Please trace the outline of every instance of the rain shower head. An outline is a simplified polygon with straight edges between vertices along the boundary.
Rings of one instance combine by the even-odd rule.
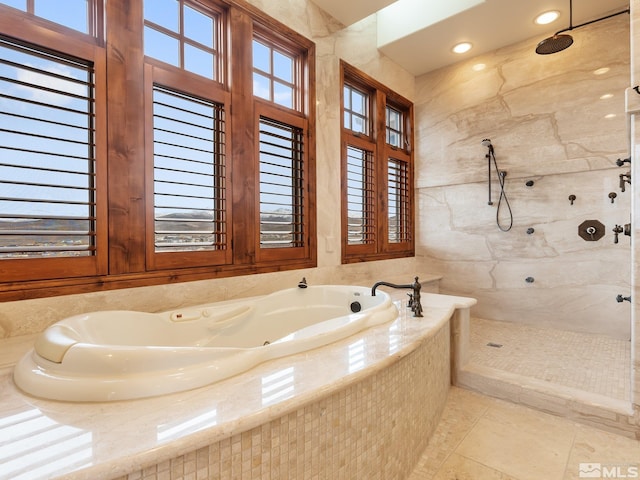
[[[567,48],[572,45],[573,39],[571,35],[565,34],[560,34],[556,33],[551,37],[545,39],[540,42],[537,46],[535,52],[540,55],[553,54],[561,51]]]
[[[541,55],[553,54],[564,50],[573,44],[573,40],[572,36],[564,33],[581,27],[607,19],[625,13],[630,13],[630,9],[623,10],[594,20],[583,23],[574,27],[572,24],[572,0],[568,1],[570,6],[569,13],[569,27],[557,32],[552,36],[545,39],[538,43],[535,52]]]

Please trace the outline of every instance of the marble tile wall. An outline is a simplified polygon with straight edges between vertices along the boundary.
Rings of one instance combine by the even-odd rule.
[[[416,81],[416,122],[418,126],[418,252],[425,263],[443,275],[440,291],[478,298],[473,316],[585,332],[602,333],[621,339],[630,340],[630,303],[616,303],[616,294],[629,295],[631,286],[630,237],[622,235],[615,245],[612,228],[630,222],[631,194],[628,184],[624,194],[619,187],[619,175],[630,168],[616,166],[616,159],[628,157],[628,140],[624,98],[625,89],[629,86],[629,17],[622,15],[575,31],[573,47],[553,55],[535,55],[536,38],[482,55],[419,77]],[[513,213],[513,228],[505,233],[495,224],[499,194],[497,174],[492,171],[493,205],[488,205],[487,149],[480,144],[482,139],[491,138],[500,170],[506,170],[506,191]],[[586,241],[578,235],[578,227],[586,220],[597,220],[604,225],[604,237],[598,241]],[[502,226],[510,224],[505,203],[499,212]],[[613,204],[608,196],[611,192],[617,194]],[[569,195],[577,196],[571,206]]]

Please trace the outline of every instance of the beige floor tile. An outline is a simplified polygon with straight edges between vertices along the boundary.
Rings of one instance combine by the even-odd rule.
[[[580,478],[579,474],[580,464],[599,464],[607,469],[618,478],[640,478],[640,441],[635,440],[593,428],[581,425],[576,428],[576,435],[565,473],[565,479],[576,479]],[[631,475],[636,473],[635,477]]]
[[[557,416],[534,410],[525,406],[504,401],[496,400],[490,408],[488,408],[483,418],[493,421],[500,424],[510,426],[518,430],[543,437],[552,437],[555,441],[559,441],[564,445],[570,445],[573,439],[575,432],[576,424],[570,420]]]
[[[572,434],[558,437],[554,434],[543,434],[542,430],[532,434],[530,418],[521,425],[497,422],[487,418],[481,418],[456,449],[457,453],[489,467],[505,473],[521,480],[559,480],[563,477],[573,438]],[[536,424],[534,430],[538,430],[540,426]]]
[[[606,472],[616,474],[618,478],[640,478],[640,442],[525,407],[464,390],[452,386],[440,423],[409,480],[562,480],[580,480],[579,471],[580,463],[598,464],[602,467],[619,469]],[[632,477],[637,466],[639,475]]]
[[[447,407],[457,408],[469,413],[473,416],[479,417],[484,414],[487,408],[495,404],[496,400],[473,391],[451,386],[447,399]]]
[[[488,467],[465,457],[453,453],[442,466],[434,477],[429,477],[429,480],[519,480],[504,473]]]
[[[494,400],[479,394],[452,386],[450,390],[445,408],[438,426],[421,458],[414,474],[409,480],[416,480],[433,477],[443,463],[492,404]]]

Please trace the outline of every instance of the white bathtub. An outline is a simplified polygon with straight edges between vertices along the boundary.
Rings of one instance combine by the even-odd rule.
[[[140,398],[178,392],[210,384],[245,371],[262,362],[316,348],[350,336],[361,330],[396,319],[399,313],[387,293],[380,291],[373,297],[368,287],[348,286],[311,286],[307,288],[292,288],[261,297],[214,303],[154,314],[131,311],[101,311],[69,317],[47,328],[36,340],[33,348],[17,364],[14,371],[14,381],[19,388],[33,396],[64,401],[107,401]]]

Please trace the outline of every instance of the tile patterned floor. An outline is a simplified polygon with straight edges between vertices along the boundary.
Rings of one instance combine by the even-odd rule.
[[[515,323],[471,318],[470,351],[470,363],[546,381],[621,400],[629,400],[631,388],[630,355],[630,342],[626,340],[619,340],[600,335],[539,328]],[[498,348],[489,346],[488,343],[502,345]]]
[[[441,421],[409,480],[572,480],[582,478],[579,471],[592,472],[590,478],[639,478],[634,473],[640,474],[640,442],[511,403],[488,397],[452,386]],[[601,475],[595,476],[599,468]]]

